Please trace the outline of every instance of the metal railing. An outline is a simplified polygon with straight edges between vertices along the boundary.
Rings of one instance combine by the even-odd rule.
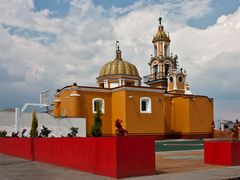
[[[145,83],[161,80],[166,80],[167,79],[166,76],[161,73],[156,73],[148,75],[147,75],[143,77],[143,82]]]

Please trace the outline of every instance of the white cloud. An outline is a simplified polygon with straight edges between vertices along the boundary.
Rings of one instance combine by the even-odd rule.
[[[34,4],[32,0],[25,1],[14,0],[10,1],[6,0],[0,4],[0,24],[26,29],[53,34],[56,38],[46,44],[40,44],[39,40],[46,39],[47,35],[28,38],[14,34],[10,34],[8,29],[0,27],[0,73],[1,77],[0,107],[11,105],[18,106],[25,102],[38,100],[39,91],[49,88],[53,90],[76,82],[81,85],[96,85],[96,78],[102,65],[115,58],[115,41],[119,39],[124,58],[137,66],[141,75],[147,75],[149,71],[148,63],[152,52],[152,37],[157,29],[157,19],[159,15],[163,16],[163,21],[166,31],[170,31],[170,36],[172,40],[172,52],[178,54],[181,66],[187,68],[193,92],[214,96],[219,103],[217,107],[217,117],[227,117],[232,118],[240,115],[236,110],[229,107],[240,104],[231,99],[234,95],[238,101],[240,97],[236,92],[240,90],[238,81],[240,64],[239,59],[240,46],[238,46],[240,25],[238,20],[240,16],[239,10],[232,15],[220,17],[216,24],[204,30],[201,30],[187,26],[187,20],[205,16],[211,11],[210,0],[200,1],[183,1],[167,2],[163,4],[157,4],[152,1],[138,1],[131,6],[124,8],[114,8],[108,12],[100,6],[96,6],[90,1],[71,0],[68,15],[63,18],[49,18],[49,10],[34,12]],[[227,110],[221,110],[230,97],[231,101]],[[13,99],[9,100],[10,93]]]

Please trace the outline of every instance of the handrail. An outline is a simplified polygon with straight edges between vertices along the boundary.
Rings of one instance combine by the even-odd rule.
[[[144,76],[143,77],[143,81],[144,83],[151,82],[159,80],[166,80],[167,79],[166,76],[161,73],[155,73],[153,74],[148,75]]]

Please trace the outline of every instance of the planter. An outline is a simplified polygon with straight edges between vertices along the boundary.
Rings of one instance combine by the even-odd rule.
[[[137,137],[107,137],[95,138],[91,137],[83,138],[0,138],[0,153],[17,156],[20,157],[57,165],[75,169],[110,177],[119,178],[134,176],[149,175],[155,174],[155,149],[154,137],[149,137],[139,136]]]
[[[32,160],[32,155],[33,151],[32,140],[31,138],[0,138],[0,153],[8,155],[22,158],[30,160]]]
[[[240,165],[240,141],[222,140],[223,141],[219,140],[215,141],[206,141],[204,144],[204,161],[206,164],[223,165],[227,166]]]

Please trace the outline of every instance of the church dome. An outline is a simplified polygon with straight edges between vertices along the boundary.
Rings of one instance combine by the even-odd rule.
[[[115,60],[109,62],[104,65],[101,69],[99,75],[99,77],[103,76],[114,75],[120,75],[135,76],[139,77],[139,74],[137,69],[136,66],[126,61],[122,60],[121,55],[121,51],[117,49],[116,56]]]
[[[97,82],[99,86],[99,87],[106,88],[113,88],[121,86],[137,86],[141,85],[141,78],[135,65],[123,60],[121,57],[121,50],[119,50],[119,44],[118,46],[119,41],[117,41],[116,44],[117,49],[116,50],[116,57],[114,60],[107,63],[102,67],[99,73],[99,77],[97,77]]]

